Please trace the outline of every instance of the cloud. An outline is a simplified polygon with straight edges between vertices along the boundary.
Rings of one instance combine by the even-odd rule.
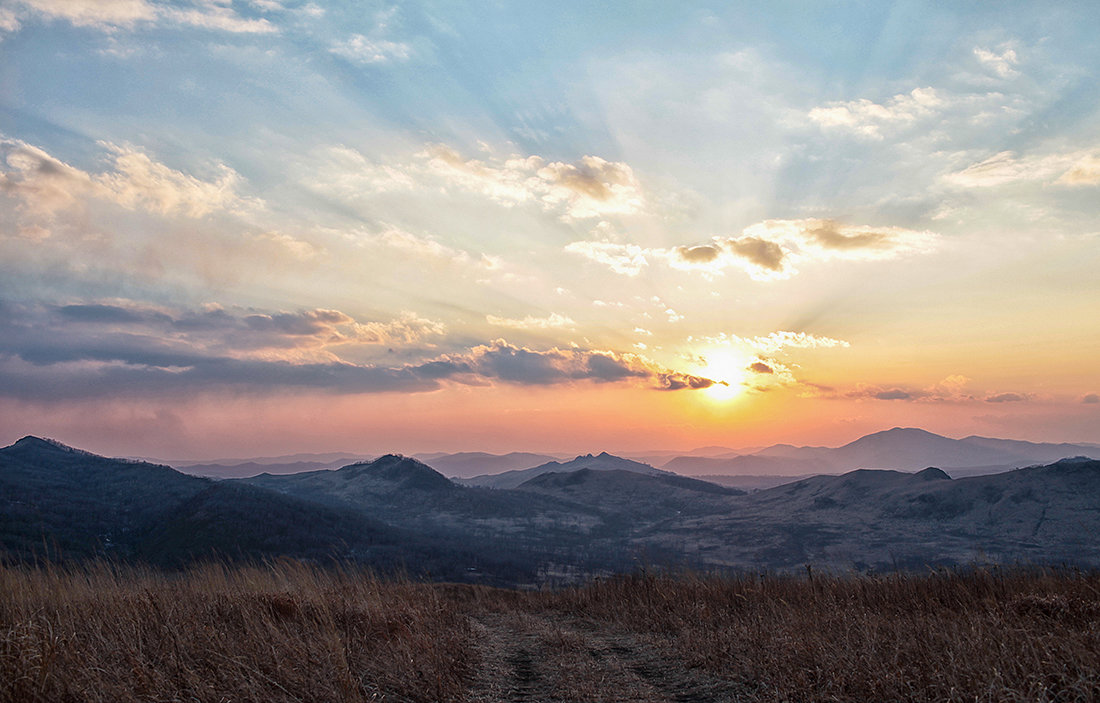
[[[992,403],[1021,402],[1028,401],[1028,395],[1010,392],[991,395],[985,398],[985,402]]]
[[[962,170],[945,175],[943,180],[952,185],[965,188],[989,188],[1024,182],[1042,182],[1070,186],[1088,186],[1100,184],[1100,150],[1078,150],[1077,151],[1021,156],[1012,151],[1003,151],[971,165]]]
[[[751,364],[748,369],[758,374],[774,374],[775,372],[771,365],[758,361]]]
[[[233,33],[260,34],[278,33],[278,28],[264,18],[253,19],[241,17],[229,6],[215,0],[198,0],[193,7],[182,7],[170,6],[160,8],[160,15],[171,22],[207,30],[222,31]]]
[[[110,155],[113,170],[92,174],[65,163],[37,147],[18,140],[1,139],[0,150],[3,162],[0,166],[0,191],[19,200],[21,208],[28,214],[48,217],[62,211],[81,208],[89,198],[109,202],[127,209],[198,219],[216,211],[242,212],[259,207],[260,201],[242,196],[237,191],[243,179],[225,164],[216,164],[217,177],[213,180],[203,180],[165,166],[134,147],[102,143]]]
[[[983,401],[989,403],[1027,402],[1033,397],[1026,393],[1009,392],[982,395],[969,392],[965,389],[972,380],[962,375],[951,375],[939,382],[924,388],[915,388],[903,386],[860,383],[851,388],[841,389],[801,382],[797,385],[803,387],[803,397],[838,398],[860,400],[909,401],[925,404],[932,403],[971,403]]]
[[[269,312],[213,306],[194,310],[177,310],[120,302],[95,302],[64,305],[0,305],[0,395],[32,400],[93,397],[142,396],[225,390],[262,393],[280,389],[311,389],[334,393],[421,392],[440,388],[443,382],[477,386],[497,382],[522,385],[550,385],[580,382],[637,384],[660,390],[700,389],[714,381],[665,368],[637,354],[577,349],[534,350],[499,340],[467,350],[393,367],[350,362],[340,357],[344,346],[414,344],[445,332],[443,325],[408,312],[390,321],[359,322],[339,310],[318,309],[293,312]]]
[[[1074,186],[1100,185],[1100,153],[1094,152],[1093,153],[1079,154],[1067,171],[1060,176],[1056,182],[1062,184]]]
[[[901,389],[890,389],[873,393],[873,397],[880,400],[908,400],[914,397],[912,393]]]
[[[22,209],[37,215],[51,215],[56,212],[76,206],[86,196],[96,190],[97,186],[90,175],[53,157],[41,149],[18,140],[2,139],[0,143],[0,155],[3,159],[0,174],[0,191],[19,200]]]
[[[0,29],[16,31],[23,22],[38,19],[48,21],[66,21],[74,26],[94,29],[105,32],[129,31],[141,26],[163,26],[182,25],[217,31],[266,34],[277,32],[277,28],[267,20],[241,17],[229,4],[215,0],[195,0],[191,2],[154,3],[147,0],[15,0],[5,11]]]
[[[150,357],[186,360],[211,354],[236,359],[258,359],[286,361],[338,361],[341,349],[364,345],[412,345],[445,333],[444,324],[404,311],[396,319],[361,322],[340,311],[326,309],[268,312],[242,308],[225,308],[213,305],[198,309],[174,309],[123,302],[106,302],[18,308],[9,308],[7,331],[12,345],[7,350],[27,361],[86,361],[148,364]]]
[[[910,93],[899,94],[880,104],[864,98],[851,101],[831,102],[824,106],[811,109],[808,114],[809,119],[824,128],[847,131],[861,137],[878,140],[883,139],[883,129],[910,125],[920,120],[934,115],[945,106],[945,100],[931,87],[913,89]]]
[[[1083,396],[1081,402],[1087,404],[1096,404],[1100,403],[1100,394],[1090,393]]]
[[[531,202],[539,204],[544,209],[557,212],[566,220],[583,219],[615,214],[630,214],[640,212],[646,203],[640,185],[628,164],[608,161],[597,156],[584,155],[576,163],[548,162],[538,155],[525,156],[513,155],[503,159],[491,157],[487,160],[467,159],[449,146],[438,144],[431,146],[420,154],[431,172],[449,184],[479,193],[507,206]]]
[[[781,273],[784,267],[785,252],[778,243],[756,237],[748,236],[743,238],[726,240],[725,247],[733,254],[743,259],[750,265],[756,269],[768,272]]]
[[[675,269],[701,272],[708,276],[721,275],[728,267],[740,268],[754,280],[767,281],[790,278],[798,272],[795,265],[833,260],[881,260],[931,251],[939,236],[929,231],[918,231],[897,227],[879,227],[848,225],[825,219],[803,219],[799,220],[769,220],[749,226],[737,237],[714,237],[708,243],[667,248],[643,248],[636,245],[607,241],[578,241],[566,245],[565,252],[578,254],[609,267],[615,273],[636,276],[652,261],[663,261]]]
[[[218,178],[212,181],[204,181],[170,168],[153,160],[146,154],[132,147],[104,144],[114,155],[114,171],[101,174],[94,179],[115,202],[130,209],[140,209],[165,215],[179,214],[190,218],[199,218],[215,211],[230,211],[243,209],[245,203],[236,191],[242,180],[237,173],[224,164],[217,164]]]
[[[636,354],[604,351],[553,348],[543,352],[513,345],[501,339],[488,344],[475,347],[466,353],[446,355],[422,365],[434,378],[446,378],[457,382],[474,383],[495,380],[522,385],[550,385],[586,381],[599,383],[646,382],[656,390],[702,389],[714,384],[712,380],[664,368]]]
[[[847,348],[851,345],[843,340],[801,332],[785,331],[775,331],[763,336],[747,337],[724,333],[716,335],[699,337],[688,337],[689,342],[702,345],[719,346],[736,345],[761,354],[774,354],[785,348],[820,349],[835,348]]]
[[[333,44],[330,49],[331,53],[361,64],[377,64],[392,61],[404,61],[410,58],[412,48],[404,42],[398,42],[382,39],[373,39],[361,34],[354,34],[347,40]]]
[[[487,315],[486,320],[489,324],[516,329],[533,330],[558,329],[569,329],[574,327],[576,323],[569,317],[556,313],[552,313],[546,318],[536,318],[528,315],[522,319],[514,319],[504,318],[492,315]]]
[[[825,261],[837,259],[846,260],[882,260],[931,251],[937,243],[938,235],[931,232],[888,226],[847,225],[834,220],[813,218],[797,220],[769,220],[747,227],[743,234],[781,245],[786,256],[797,262]]]
[[[982,65],[1001,78],[1010,78],[1020,74],[1014,67],[1018,64],[1018,56],[1013,48],[1005,48],[1000,52],[979,47],[972,50],[974,55]]]
[[[704,264],[712,262],[721,254],[721,249],[713,245],[699,245],[697,246],[679,246],[674,249],[675,254],[684,262],[692,264]]]
[[[637,276],[648,264],[645,249],[636,245],[601,241],[577,241],[566,245],[564,249],[567,253],[577,254],[608,267],[615,273],[630,276]]]
[[[425,262],[430,261],[446,264],[464,266],[473,266],[485,269],[495,269],[500,267],[501,259],[483,254],[479,255],[450,247],[430,237],[421,236],[397,227],[386,225],[380,232],[364,232],[360,231],[345,233],[345,237],[359,245],[368,247],[377,246],[400,252],[412,259]]]

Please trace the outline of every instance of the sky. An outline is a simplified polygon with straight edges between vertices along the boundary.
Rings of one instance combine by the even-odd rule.
[[[0,443],[34,433],[105,454],[200,458],[316,451],[635,451],[791,443],[835,446],[892,426],[916,426],[957,438],[972,434],[1042,441],[1100,442],[1100,20],[1091,2],[719,2],[331,2],[291,0],[0,0]]]

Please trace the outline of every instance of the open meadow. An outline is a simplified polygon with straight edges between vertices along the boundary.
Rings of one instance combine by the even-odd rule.
[[[720,577],[637,573],[566,589],[536,592],[382,579],[356,570],[321,569],[289,560],[248,567],[209,564],[174,573],[96,563],[69,567],[3,567],[0,571],[0,701],[542,701],[1085,701],[1100,698],[1100,575],[1091,572],[988,569],[874,576],[832,575]]]

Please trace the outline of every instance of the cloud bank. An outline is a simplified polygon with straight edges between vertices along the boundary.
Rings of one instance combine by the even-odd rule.
[[[157,397],[198,392],[268,393],[295,389],[348,394],[384,392],[422,392],[440,389],[444,383],[483,385],[494,383],[537,386],[581,382],[634,384],[664,391],[707,388],[713,380],[665,368],[637,354],[598,350],[562,349],[537,350],[513,345],[502,339],[459,352],[444,354],[395,367],[347,362],[341,352],[361,345],[412,346],[445,332],[443,325],[408,312],[394,320],[361,322],[340,311],[319,309],[290,312],[270,312],[212,306],[195,310],[178,310],[112,302],[59,305],[0,305],[0,396],[43,401],[93,397],[138,396]]]

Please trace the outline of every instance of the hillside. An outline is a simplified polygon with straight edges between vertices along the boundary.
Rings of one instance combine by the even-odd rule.
[[[884,570],[982,562],[1100,565],[1100,548],[1088,536],[1100,532],[1100,462],[1083,457],[999,474],[954,479],[935,467],[915,473],[868,468],[839,475],[818,475],[750,493],[678,475],[602,453],[529,471],[515,488],[463,487],[416,459],[394,455],[330,470],[220,482],[188,476],[163,466],[99,457],[43,440],[28,438],[0,451],[0,543],[11,559],[30,559],[48,549],[51,557],[80,558],[101,555],[166,565],[217,555],[235,559],[285,555],[314,559],[342,559],[388,568],[403,563],[416,574],[528,586],[575,581],[587,574],[628,570],[638,561],[703,569],[799,571],[808,564],[839,570]]]
[[[551,461],[528,469],[509,471],[493,475],[481,475],[462,481],[466,485],[500,489],[516,488],[533,477],[549,472],[566,473],[583,469],[589,469],[595,471],[620,470],[647,475],[658,475],[671,473],[640,462],[626,459],[603,452],[597,455],[590,454],[579,456],[568,462]]]
[[[9,559],[81,559],[97,556],[171,566],[209,558],[248,559],[283,556],[321,560],[349,560],[388,570],[408,567],[415,571],[430,569],[459,576],[474,559],[461,549],[447,556],[436,545],[402,529],[392,527],[358,511],[323,505],[253,487],[184,475],[169,467],[128,460],[109,459],[36,437],[27,437],[0,451],[0,547]]]

